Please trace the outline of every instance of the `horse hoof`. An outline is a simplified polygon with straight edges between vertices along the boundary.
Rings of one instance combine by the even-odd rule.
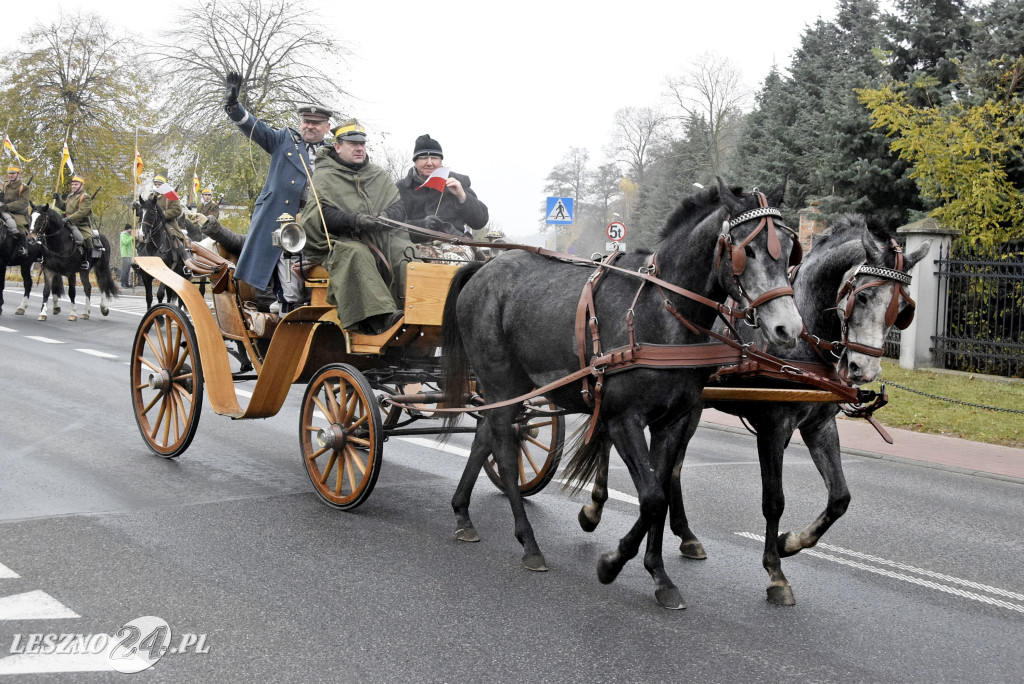
[[[53,310],[53,314],[55,315],[61,312],[62,310],[60,306],[55,306]]]
[[[38,322],[39,321],[45,321],[47,320],[47,316],[42,314],[37,317]]]
[[[767,598],[768,602],[775,605],[788,606],[792,606],[796,604],[795,597],[791,588],[789,585],[772,585],[767,588]]]
[[[598,525],[599,521],[591,520],[589,516],[586,513],[586,509],[582,508],[578,515],[578,521],[582,530],[589,533],[594,531]]]
[[[84,320],[88,320],[90,318],[90,314],[89,313],[85,313],[80,317]]]
[[[522,562],[524,567],[529,570],[539,572],[544,572],[548,571],[543,555],[539,553],[535,554],[527,554],[523,556]]]
[[[109,308],[103,305],[100,309],[101,313],[103,316],[107,316],[109,312]]]
[[[687,606],[680,593],[676,587],[670,587],[666,588],[661,588],[656,590],[656,599],[661,607],[671,610],[684,610]]]
[[[694,540],[690,541],[682,541],[679,548],[680,554],[686,558],[698,560],[704,560],[708,558],[702,543],[698,540]]]
[[[73,313],[68,316],[68,321],[75,321],[77,320],[77,316]]]
[[[621,569],[621,566],[616,567],[617,565],[613,560],[615,556],[615,552],[607,552],[599,558],[597,565],[597,574],[599,582],[603,584],[610,584],[615,580]]]
[[[26,310],[24,309],[26,308],[19,308],[15,310],[15,315],[24,315]]]
[[[480,537],[474,527],[468,526],[469,527],[458,528],[455,532],[455,536],[457,540],[465,542],[480,542]]]

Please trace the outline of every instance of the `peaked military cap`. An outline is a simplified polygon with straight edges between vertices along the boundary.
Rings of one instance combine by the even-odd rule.
[[[296,112],[301,118],[321,121],[327,121],[334,115],[331,109],[318,105],[304,105],[297,108]]]
[[[365,129],[355,118],[351,118],[342,123],[332,131],[336,141],[347,140],[354,142],[365,142],[367,138]]]

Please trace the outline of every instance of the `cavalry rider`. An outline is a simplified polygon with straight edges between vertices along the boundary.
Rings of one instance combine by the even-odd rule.
[[[259,290],[267,289],[276,270],[275,290],[281,291],[281,299],[285,298],[282,284],[294,279],[291,263],[283,257],[283,252],[273,245],[272,235],[278,227],[277,218],[284,213],[299,217],[306,201],[308,179],[312,174],[317,152],[326,146],[325,137],[330,130],[331,109],[320,105],[306,105],[295,110],[299,118],[298,131],[290,127],[275,128],[250,114],[239,101],[242,77],[233,72],[226,75],[225,111],[244,136],[261,147],[271,155],[267,178],[255,203],[245,246],[237,262],[235,277],[249,283]]]
[[[2,196],[0,200],[0,211],[9,214],[14,222],[13,231],[19,243],[18,250],[18,256],[27,257],[27,237],[31,206],[30,193],[28,187],[20,181],[21,168],[13,165],[7,168],[7,180],[3,183]]]
[[[220,214],[219,203],[214,201],[211,188],[204,188],[201,193],[202,201],[201,205],[198,207],[197,212],[209,218],[218,219]]]
[[[69,193],[63,197],[54,192],[53,197],[56,205],[62,212],[72,233],[76,245],[82,249],[83,259],[82,267],[86,269],[93,249],[93,237],[90,219],[92,213],[91,206],[92,199],[84,188],[84,178],[75,174],[71,180]],[[83,238],[83,228],[85,234]]]
[[[366,132],[356,119],[349,119],[336,128],[334,146],[318,150],[313,182],[321,207],[309,206],[299,221],[308,236],[304,253],[312,263],[321,263],[330,275],[327,302],[337,305],[339,321],[344,328],[374,335],[387,331],[401,320],[404,311],[396,304],[403,299],[405,287],[405,263],[413,248],[406,229],[381,226],[374,219],[379,215],[401,222],[405,214],[398,189],[385,170],[369,161],[366,150]],[[386,260],[387,282],[378,269],[376,255]]]

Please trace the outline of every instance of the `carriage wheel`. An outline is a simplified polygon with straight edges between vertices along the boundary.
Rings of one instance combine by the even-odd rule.
[[[203,379],[195,330],[188,318],[176,307],[164,304],[156,306],[149,310],[142,319],[133,342],[130,373],[133,410],[139,430],[150,449],[155,453],[166,458],[175,458],[187,449],[196,434],[203,400]]]
[[[300,444],[304,466],[318,496],[325,504],[340,510],[354,509],[366,500],[374,487],[381,466],[384,436],[380,413],[372,387],[361,372],[346,364],[331,364],[320,369],[310,381],[304,395],[300,420]]]
[[[565,436],[565,421],[563,415],[547,415],[534,410],[532,406],[526,405],[518,417],[513,429],[517,439],[520,491],[525,498],[539,492],[549,483],[556,473],[562,454]],[[494,459],[491,455],[485,463],[485,471],[491,480],[500,490],[505,491]],[[557,411],[557,406],[542,399],[536,407],[544,411]]]

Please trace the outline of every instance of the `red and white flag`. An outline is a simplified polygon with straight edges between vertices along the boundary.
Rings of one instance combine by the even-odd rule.
[[[416,188],[416,191],[425,187],[434,189],[440,192],[444,192],[450,172],[448,167],[442,166],[433,171],[423,184]]]
[[[154,188],[156,192],[157,192],[163,195],[169,200],[175,201],[180,199],[180,197],[170,185],[166,183],[164,183],[159,186]]]

